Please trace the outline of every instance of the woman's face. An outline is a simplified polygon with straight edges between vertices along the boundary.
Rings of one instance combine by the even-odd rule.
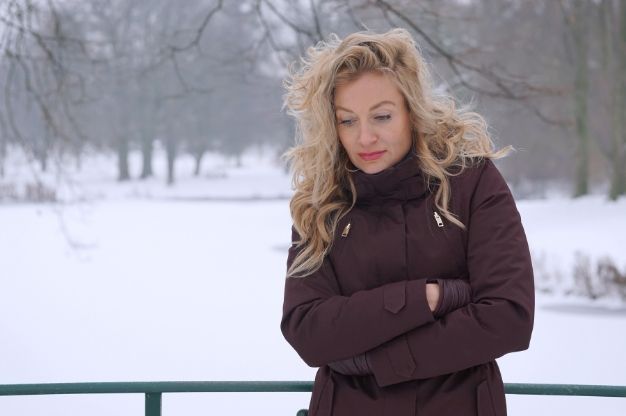
[[[411,128],[409,120],[409,113],[406,107],[402,93],[386,75],[373,72],[367,72],[350,82],[336,87],[334,103],[337,129],[340,141],[347,153],[351,162],[358,168],[369,174],[377,173],[395,164],[405,156],[411,147]]]

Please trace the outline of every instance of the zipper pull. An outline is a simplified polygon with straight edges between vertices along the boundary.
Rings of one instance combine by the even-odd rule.
[[[350,230],[351,225],[350,221],[345,227],[342,232],[341,236],[343,237],[347,237]]]
[[[434,217],[437,223],[438,227],[443,227],[444,225],[442,219],[439,214],[435,211],[434,212]]]

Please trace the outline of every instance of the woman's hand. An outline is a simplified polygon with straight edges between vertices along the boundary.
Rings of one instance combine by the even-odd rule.
[[[327,365],[335,371],[345,375],[353,375],[362,376],[371,374],[372,372],[368,362],[366,352],[353,357],[342,360],[332,362]]]

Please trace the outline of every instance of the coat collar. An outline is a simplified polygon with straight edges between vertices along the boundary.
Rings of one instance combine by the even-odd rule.
[[[406,200],[419,198],[425,195],[428,190],[428,185],[421,170],[417,156],[411,148],[403,158],[394,165],[374,174],[369,174],[359,170],[351,173],[355,185],[357,196],[357,204],[368,204],[379,203],[386,199]]]

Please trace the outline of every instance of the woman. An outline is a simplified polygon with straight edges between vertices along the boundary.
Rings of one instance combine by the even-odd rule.
[[[394,28],[386,33],[358,32],[341,39],[333,34],[330,40],[311,47],[299,71],[292,71],[286,83],[285,107],[297,120],[298,143],[286,153],[292,167],[295,192],[291,200],[292,242],[288,255],[281,329],[285,338],[309,366],[318,367],[309,408],[309,416],[379,415],[480,415],[499,416],[507,414],[504,387],[496,359],[509,352],[525,350],[529,345],[534,319],[534,282],[528,245],[516,205],[508,187],[492,160],[506,155],[510,148],[495,151],[482,116],[455,106],[454,99],[433,91],[428,69],[408,31]]]

